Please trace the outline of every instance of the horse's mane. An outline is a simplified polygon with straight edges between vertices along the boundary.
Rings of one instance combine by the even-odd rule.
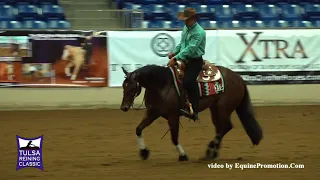
[[[138,79],[141,84],[146,85],[151,84],[149,85],[156,83],[154,84],[160,87],[163,87],[168,84],[171,80],[172,79],[170,71],[168,67],[166,67],[155,65],[146,65],[134,71],[135,72],[139,74],[138,77],[139,75]]]

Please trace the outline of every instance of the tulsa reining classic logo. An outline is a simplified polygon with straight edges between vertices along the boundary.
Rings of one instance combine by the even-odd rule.
[[[32,167],[37,168],[43,170],[42,150],[43,139],[43,135],[35,138],[24,138],[17,135],[16,137],[18,150],[18,156],[16,170],[17,170],[28,167]]]

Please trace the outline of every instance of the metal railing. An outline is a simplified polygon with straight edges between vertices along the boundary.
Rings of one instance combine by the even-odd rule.
[[[71,12],[69,12],[69,17],[67,17],[68,21],[72,24],[72,28],[75,29],[96,29],[121,28],[119,29],[126,28],[141,28],[143,21],[144,17],[144,13],[142,11],[132,10],[75,10]]]
[[[174,31],[177,30],[181,30],[181,28],[148,28],[148,24],[144,24],[144,12],[139,10],[122,10],[118,9],[110,10],[75,10],[69,9],[67,19],[72,24],[72,29],[83,30],[126,30],[133,30],[137,31],[142,30],[154,31],[159,30],[170,30]],[[302,28],[303,27],[297,27],[267,28],[261,28],[263,27],[256,28],[252,28],[248,27],[248,28],[243,27],[231,28],[224,28],[218,27],[220,28],[206,28],[206,30],[228,29],[235,30],[241,30],[245,29],[249,30],[266,29],[319,29],[319,27],[309,27],[311,28],[306,27]]]

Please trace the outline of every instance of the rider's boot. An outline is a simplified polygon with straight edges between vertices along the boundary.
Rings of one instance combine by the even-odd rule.
[[[198,114],[200,114],[198,112],[194,112],[192,116],[190,112],[187,108],[185,109],[180,109],[180,111],[181,115],[182,115],[190,119],[195,120],[193,121],[199,120]]]
[[[187,105],[185,109],[180,109],[180,111],[181,115],[182,115],[195,121],[199,119],[198,117],[199,109],[199,99],[197,99],[197,96],[192,96],[190,97],[189,95],[191,103],[193,112],[192,114],[190,111],[189,105],[188,107]]]

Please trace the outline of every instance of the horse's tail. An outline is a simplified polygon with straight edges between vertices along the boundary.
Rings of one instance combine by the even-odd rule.
[[[246,84],[245,86],[245,90],[243,98],[241,101],[241,102],[237,108],[236,107],[236,111],[241,122],[245,129],[253,144],[254,145],[258,145],[262,138],[263,138],[263,134],[262,129],[258,122],[255,118],[255,114],[254,113],[253,108],[249,94]]]

